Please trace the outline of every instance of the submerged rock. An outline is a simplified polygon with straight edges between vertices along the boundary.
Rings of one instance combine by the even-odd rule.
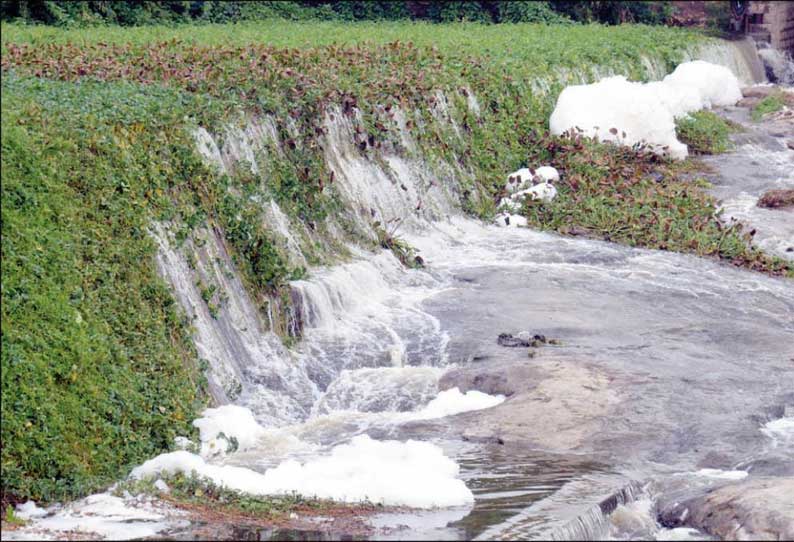
[[[726,540],[794,540],[794,477],[786,478],[761,478],[724,486],[716,489],[704,495],[679,503],[674,504],[660,512],[661,523],[668,526],[689,525]]]

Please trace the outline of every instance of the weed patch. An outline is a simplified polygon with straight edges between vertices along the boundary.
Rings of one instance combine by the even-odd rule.
[[[702,110],[690,114],[685,117],[676,120],[676,134],[678,139],[689,147],[690,152],[697,154],[716,154],[728,151],[731,147],[729,136],[738,129],[737,125],[710,111]]]
[[[681,180],[680,170],[689,166],[665,160],[647,151],[600,143],[588,138],[573,136],[560,138],[544,138],[536,142],[537,148],[544,149],[552,164],[560,170],[563,177],[557,197],[550,205],[535,201],[526,201],[525,213],[531,226],[567,234],[583,234],[628,245],[716,257],[740,266],[774,275],[794,276],[794,265],[781,259],[768,256],[750,245],[751,233],[743,231],[741,223],[724,224],[716,213],[716,201],[704,191],[705,181]]]
[[[765,97],[756,104],[753,108],[751,114],[752,119],[757,122],[761,120],[765,115],[779,111],[785,106],[784,98],[778,94],[772,94]]]

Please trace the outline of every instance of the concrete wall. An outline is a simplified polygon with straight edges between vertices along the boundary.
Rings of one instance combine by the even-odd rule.
[[[775,1],[751,1],[749,9],[748,31],[757,41],[768,41],[776,49],[794,52],[794,2],[783,0]]]

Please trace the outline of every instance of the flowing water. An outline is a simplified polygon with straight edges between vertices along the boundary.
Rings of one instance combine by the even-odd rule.
[[[749,122],[749,111],[744,108],[732,108],[724,113],[728,118],[745,126],[744,130],[733,137],[735,151],[728,154],[708,157],[703,160],[713,168],[714,174],[708,176],[714,185],[711,192],[722,201],[723,217],[729,221],[734,219],[743,223],[750,229],[756,229],[754,243],[767,252],[788,260],[794,260],[794,208],[769,209],[756,206],[765,191],[776,189],[794,189],[794,151],[787,146],[794,138],[794,124],[790,119],[760,125]]]
[[[330,114],[326,156],[356,228],[371,238],[371,221],[400,219],[398,234],[419,250],[427,268],[406,270],[388,250],[374,253],[349,245],[347,262],[311,270],[307,278],[291,282],[289,333],[301,339],[288,349],[274,332],[283,301],[255,302],[245,290],[219,231],[207,229],[180,246],[163,223],[151,229],[160,246],[158,265],[193,324],[197,351],[207,362],[211,393],[218,402],[247,406],[267,432],[257,446],[215,460],[262,473],[290,458],[305,460],[328,455],[336,446],[364,433],[377,440],[417,439],[435,444],[460,465],[460,476],[476,496],[473,504],[445,509],[388,511],[370,518],[374,539],[553,538],[708,539],[700,531],[662,527],[657,521],[657,501],[672,486],[692,492],[728,481],[734,470],[780,476],[794,473],[787,413],[794,405],[794,290],[791,283],[690,256],[638,249],[520,229],[501,229],[464,218],[457,205],[461,172],[392,153],[378,163],[365,159],[352,145],[352,128],[344,116]],[[258,172],[257,158],[277,136],[268,118],[226,135],[222,146],[205,130],[195,132],[199,151],[223,172],[244,166]],[[754,197],[769,184],[790,182],[791,152],[750,135],[741,150],[717,165],[740,163],[761,144],[766,166],[747,193]],[[273,201],[265,201],[268,223],[294,262],[303,263],[302,247],[313,234],[289,219]],[[758,244],[784,254],[791,221],[777,216],[759,220]],[[501,333],[540,333],[560,341],[528,357],[527,349],[498,347],[496,337]],[[344,533],[263,530],[238,526],[228,536],[264,539],[274,538],[315,539]],[[756,78],[738,45],[707,50],[706,57],[736,67],[744,79]],[[722,175],[726,212],[745,189],[738,176]],[[215,315],[202,299],[201,284],[216,284],[226,298]],[[440,393],[452,387],[481,391],[498,400],[484,404]],[[195,537],[195,526],[172,521],[167,532],[175,538]],[[404,148],[412,147],[409,133],[402,133]],[[433,492],[435,488],[416,486],[414,493]],[[339,231],[339,225],[329,221],[327,231]]]

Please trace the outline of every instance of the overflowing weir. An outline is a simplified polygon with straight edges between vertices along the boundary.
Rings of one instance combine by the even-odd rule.
[[[201,358],[206,360],[211,393],[217,404],[233,403],[249,408],[263,427],[278,428],[320,447],[334,445],[373,426],[387,436],[393,430],[384,428],[394,413],[418,410],[438,394],[443,369],[471,359],[471,354],[449,348],[450,336],[440,316],[426,307],[425,301],[455,289],[467,278],[449,266],[434,267],[432,255],[426,270],[406,269],[390,251],[370,252],[351,239],[339,217],[330,217],[324,227],[332,242],[345,248],[335,264],[310,268],[306,278],[292,282],[290,298],[255,299],[245,287],[220,231],[209,227],[199,231],[193,240],[177,243],[167,224],[154,224],[151,231],[159,244],[158,266],[194,327],[194,340]],[[405,122],[411,112],[397,111],[400,144],[383,150],[376,161],[365,156],[355,147],[351,119],[333,110],[325,116],[325,159],[336,180],[335,188],[345,205],[344,220],[359,239],[377,239],[374,222],[393,228],[425,254],[465,252],[471,249],[466,235],[504,235],[465,218],[460,208],[461,185],[467,174],[456,165],[427,161],[420,155]],[[247,119],[243,128],[220,128],[216,135],[202,128],[194,132],[198,151],[221,172],[230,173],[243,168],[260,175],[267,153],[278,152],[279,138],[273,118]],[[326,242],[311,228],[283,213],[275,201],[261,201],[268,226],[292,264],[307,266],[306,246]],[[546,533],[556,539],[604,537],[607,514],[636,498],[633,485],[614,498],[588,509],[583,515]],[[761,80],[758,61],[745,42],[729,42],[693,51],[690,56],[730,67],[744,83]],[[562,252],[539,257],[557,265],[576,265],[576,256],[565,252],[584,250],[582,258],[594,257],[588,269],[600,268],[600,262],[636,258],[593,244],[555,243],[547,244]],[[211,284],[216,286],[224,302],[214,309],[202,298],[202,289]],[[442,96],[437,100],[439,117],[453,124],[451,133],[459,133],[446,109],[452,107]],[[646,68],[651,79],[664,76],[662,65],[648,58]],[[470,95],[467,106],[475,113],[480,110],[475,97]],[[642,275],[648,270],[628,266],[624,273]],[[265,451],[255,462],[260,466],[270,464]],[[713,296],[707,287],[691,296]],[[288,349],[284,344],[284,336],[298,341]],[[487,532],[507,536],[511,528]],[[675,290],[679,287],[659,283],[658,288]],[[510,246],[507,237],[494,244]],[[250,453],[235,462],[250,461]]]

